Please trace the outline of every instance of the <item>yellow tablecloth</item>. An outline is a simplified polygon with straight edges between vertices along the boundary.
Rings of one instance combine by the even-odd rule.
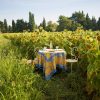
[[[66,52],[64,50],[58,51],[60,50],[55,50],[51,52],[50,51],[40,50],[38,53],[38,66],[39,68],[43,68],[43,71],[45,75],[45,79],[48,80],[50,79],[52,75],[56,72],[56,67],[59,67],[66,70]]]

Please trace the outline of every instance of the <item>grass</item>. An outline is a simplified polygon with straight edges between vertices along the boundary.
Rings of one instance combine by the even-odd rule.
[[[77,72],[77,71],[71,74],[70,72],[61,72],[53,76],[51,80],[47,81],[44,80],[43,75],[41,71],[37,71],[33,72],[34,70],[34,66],[30,65],[26,65],[25,63],[21,62],[22,57],[17,48],[12,46],[8,40],[2,37],[4,36],[0,35],[0,73],[0,100],[86,100],[86,98],[85,94],[83,90],[84,84],[84,80],[81,76],[81,74]]]
[[[6,44],[10,41],[6,39],[3,37],[3,34],[0,34],[0,46],[1,46]]]
[[[2,45],[2,47],[0,49],[0,99],[3,100],[29,100],[29,98],[34,99],[34,98],[38,100],[43,100],[42,92],[37,90],[35,87],[32,87],[33,80],[36,80],[34,79],[40,77],[36,75],[33,72],[33,67],[29,65],[27,65],[22,62],[21,61],[21,57],[17,55],[17,51],[15,49],[14,51],[12,47],[9,43],[5,42],[8,44]],[[3,38],[0,39],[4,40]],[[37,96],[38,95],[40,96]]]

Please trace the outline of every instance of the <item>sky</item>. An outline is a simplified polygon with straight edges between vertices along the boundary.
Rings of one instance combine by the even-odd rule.
[[[35,17],[36,24],[38,24],[42,22],[43,18],[43,16],[46,20],[47,21],[51,20],[55,22],[57,21],[60,15],[68,16],[69,17],[76,11],[81,11],[83,10],[85,14],[88,13],[90,17],[95,16],[97,20],[99,16],[100,18],[100,0],[0,0],[0,21],[4,21],[2,20],[7,19],[8,24],[11,24],[13,18],[14,20],[21,19],[23,18],[26,21],[28,21],[29,11],[33,13]]]

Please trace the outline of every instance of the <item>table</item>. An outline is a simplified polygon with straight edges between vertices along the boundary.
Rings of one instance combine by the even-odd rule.
[[[66,70],[66,52],[62,49],[47,49],[43,50],[39,50],[37,58],[38,58],[38,63],[37,67],[39,68],[43,68],[43,71],[45,75],[45,79],[48,80],[50,79],[53,74],[57,71],[56,68],[57,67],[61,68],[65,70]]]

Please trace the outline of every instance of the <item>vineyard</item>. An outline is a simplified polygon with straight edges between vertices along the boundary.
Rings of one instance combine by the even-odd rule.
[[[46,31],[41,32],[27,33],[28,32],[22,33],[18,33],[4,34],[0,35],[0,40],[1,38],[0,45],[0,96],[1,100],[100,100],[100,31],[94,31],[88,30],[78,29],[75,31],[66,31],[68,30],[61,32],[44,32]],[[56,48],[56,45],[65,50],[67,54],[67,58],[70,58],[71,54],[71,48],[76,47],[77,49],[74,53],[74,54],[78,59],[78,65],[74,64],[73,67],[73,73],[70,73],[70,69],[69,64],[67,64],[68,70],[64,73],[60,72],[55,75],[54,76],[51,80],[47,81],[44,80],[42,76],[44,76],[42,72],[38,70],[36,71],[34,65],[28,65],[21,60],[24,59],[33,59],[37,56],[37,52],[39,49],[43,49],[43,47],[49,47],[50,42],[51,40],[53,44],[53,48]],[[3,45],[2,41],[4,38],[7,42]]]

